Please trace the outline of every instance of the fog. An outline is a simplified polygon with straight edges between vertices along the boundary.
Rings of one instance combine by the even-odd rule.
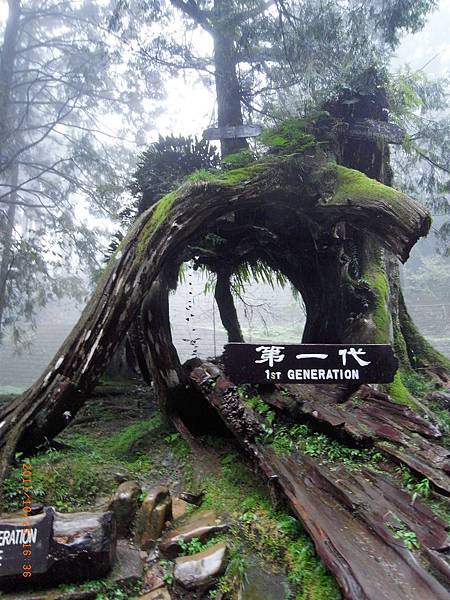
[[[0,387],[1,391],[21,391],[30,385],[42,371],[76,322],[84,306],[83,302],[65,298],[51,302],[37,313],[35,329],[28,329],[26,343],[17,347],[7,330],[0,346]],[[191,288],[186,280],[171,297],[171,313],[173,337],[182,359],[188,358],[194,352],[202,356],[208,356],[219,352],[226,338],[211,292],[205,292],[205,279],[198,272],[187,270]],[[450,289],[433,289],[433,280],[424,276],[427,269],[426,259],[436,256],[435,226],[426,240],[420,240],[413,250],[410,261],[401,271],[408,306],[420,329],[438,349],[450,357]],[[247,287],[242,298],[236,301],[244,334],[248,341],[257,340],[291,341],[300,340],[305,319],[300,300],[293,297],[289,287],[272,289],[269,285],[255,284]],[[167,134],[199,135],[214,122],[214,94],[199,81],[186,76],[172,78],[166,86],[168,95],[165,104],[165,111],[156,118],[156,123],[152,130],[146,133],[146,141],[155,139],[156,133]],[[423,30],[415,34],[405,36],[393,62],[394,70],[409,64],[413,70],[424,70],[429,76],[445,76],[450,68],[450,0],[441,0],[438,10],[432,14]],[[192,311],[187,311],[188,295],[194,289],[194,302]],[[0,18],[6,18],[5,2],[1,2]],[[450,258],[440,259],[440,265],[450,267]],[[421,268],[423,272],[422,284],[416,278]]]

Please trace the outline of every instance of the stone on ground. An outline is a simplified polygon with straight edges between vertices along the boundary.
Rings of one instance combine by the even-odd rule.
[[[191,507],[189,503],[178,497],[174,497],[172,500],[172,506],[173,520],[176,521],[186,515]]]
[[[164,588],[161,588],[145,594],[139,597],[139,600],[172,600],[172,598],[167,588],[163,587]]]
[[[113,582],[118,584],[125,585],[133,584],[137,582],[142,578],[143,572],[143,564],[140,558],[139,549],[133,546],[127,541],[122,539],[117,542],[116,560],[111,574],[108,579]]]
[[[217,544],[202,552],[189,556],[176,558],[174,572],[174,579],[180,584],[187,589],[207,588],[214,584],[215,579],[224,573],[226,567],[227,553],[227,547],[223,544]]]
[[[277,600],[284,599],[287,595],[289,588],[287,580],[283,574],[271,572],[269,565],[263,564],[257,557],[253,557],[246,561],[246,566],[245,577],[238,594],[238,600]]]
[[[130,529],[136,515],[139,505],[139,499],[142,492],[140,485],[135,481],[126,481],[120,484],[116,492],[109,505],[109,510],[113,511],[116,517],[117,523],[117,532],[119,537],[125,537],[130,533]]]
[[[167,521],[172,521],[172,501],[168,488],[159,486],[152,489],[145,498],[137,514],[136,521],[135,538],[138,546],[143,550],[147,550],[151,547],[152,543],[160,537]]]
[[[180,543],[188,542],[195,538],[201,541],[205,540],[220,532],[229,528],[229,524],[225,522],[213,511],[208,510],[199,512],[188,517],[182,523],[170,530],[164,535],[160,544],[160,550],[169,556],[176,556],[180,550]]]

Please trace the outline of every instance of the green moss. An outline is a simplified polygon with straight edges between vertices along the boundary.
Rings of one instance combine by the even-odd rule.
[[[248,166],[255,162],[255,155],[249,150],[242,150],[238,152],[232,153],[227,155],[222,158],[222,165],[224,169],[232,169],[244,167]]]
[[[223,185],[235,185],[253,179],[257,176],[262,174],[267,170],[268,162],[266,161],[257,161],[246,166],[229,170],[224,170],[220,171],[216,170],[207,170],[203,169],[195,171],[185,179],[185,183],[215,183]]]
[[[228,185],[235,185],[253,179],[267,171],[267,161],[258,161],[247,166],[227,171],[223,171],[217,179],[218,182]]]
[[[158,433],[157,430],[160,430],[162,425],[160,415],[155,415],[154,417],[131,425],[111,436],[111,437],[105,445],[109,453],[118,458],[129,458],[138,452],[142,443],[146,438],[154,436]]]
[[[381,271],[375,271],[371,274],[366,272],[366,276],[371,283],[371,287],[375,291],[376,297],[376,304],[374,314],[374,321],[376,325],[375,343],[387,343],[389,340],[391,319],[388,307],[389,291],[389,286],[387,278],[384,272],[380,270]]]
[[[141,258],[145,252],[152,235],[166,219],[177,197],[177,192],[175,191],[167,194],[162,198],[159,201],[155,206],[148,222],[144,227],[139,236],[137,244],[137,256]]]
[[[391,318],[388,305],[389,299],[389,285],[385,271],[382,252],[378,247],[369,263],[365,268],[362,277],[369,285],[375,294],[375,306],[373,312],[373,318],[376,328],[373,341],[375,343],[390,343],[390,336]]]
[[[409,219],[409,215],[406,202],[407,196],[401,192],[368,177],[359,171],[338,165],[336,167],[337,178],[335,191],[333,197],[329,202],[332,204],[346,204],[354,200],[359,202],[364,201],[368,203],[376,201],[385,203],[392,207],[392,211],[400,221]],[[428,226],[431,226],[431,216],[428,219]]]
[[[348,199],[356,198],[360,199],[375,200],[384,199],[389,202],[403,202],[405,198],[404,194],[369,177],[357,170],[351,169],[337,164],[336,169],[337,176],[336,189],[332,203],[346,203]]]
[[[311,134],[308,130],[312,123],[306,119],[291,117],[276,127],[263,131],[260,136],[260,141],[265,145],[275,150],[286,152],[303,152],[309,149],[316,147],[317,143],[315,136]]]
[[[190,174],[184,179],[184,183],[195,183],[213,181],[217,180],[218,170],[198,169]]]
[[[417,403],[415,402],[413,397],[404,384],[401,371],[397,371],[394,378],[393,382],[387,385],[388,392],[391,397],[398,403],[410,406],[413,408],[417,408]]]
[[[400,367],[406,370],[410,367],[410,365],[406,342],[403,336],[399,323],[398,317],[394,317],[393,320],[394,344],[394,350],[395,354],[399,361]]]

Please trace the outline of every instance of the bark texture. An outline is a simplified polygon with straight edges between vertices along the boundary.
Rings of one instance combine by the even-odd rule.
[[[271,447],[258,441],[263,431],[257,415],[243,402],[235,385],[225,377],[215,365],[204,363],[192,370],[191,378],[220,415],[226,425],[272,489],[274,494],[283,496],[314,541],[317,553],[336,578],[346,599],[357,600],[378,600],[383,597],[392,600],[416,600],[420,598],[438,600],[448,598],[449,574],[448,552],[450,544],[446,523],[434,515],[431,510],[382,475],[363,469],[358,473],[341,466],[333,470],[297,451],[279,457]],[[417,553],[410,550],[394,534],[399,521],[412,530],[420,542],[422,555],[432,562],[438,574],[437,579],[423,567]]]
[[[230,17],[233,13],[233,7],[229,0],[214,0],[215,25],[213,30],[214,52],[215,81],[217,104],[218,127],[243,125],[241,102],[241,89],[237,74],[237,62],[234,41],[234,25]],[[247,140],[241,138],[221,140],[221,151],[223,156],[248,148]]]

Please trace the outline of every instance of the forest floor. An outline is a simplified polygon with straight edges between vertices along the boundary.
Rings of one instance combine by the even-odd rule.
[[[116,491],[119,479],[137,480],[144,493],[156,485],[167,485],[174,497],[181,492],[197,493],[204,491],[201,508],[192,507],[192,512],[211,508],[231,521],[230,529],[205,543],[194,540],[185,548],[185,554],[196,553],[218,542],[226,543],[230,556],[227,570],[207,596],[191,594],[190,598],[215,598],[219,592],[228,592],[234,598],[242,584],[249,589],[263,582],[267,595],[258,595],[257,589],[244,597],[268,600],[336,600],[342,597],[336,582],[316,555],[312,541],[293,517],[281,507],[273,508],[269,492],[239,453],[232,438],[204,437],[200,439],[205,449],[206,463],[193,454],[185,441],[162,423],[152,390],[139,382],[105,382],[97,388],[71,425],[57,438],[55,444],[31,459],[33,466],[33,501],[54,507],[61,512],[93,511]],[[429,505],[449,523],[450,511],[446,502],[433,496],[426,480],[417,479],[407,468],[392,464],[376,452],[349,448],[321,433],[310,430],[307,425],[300,425],[298,431],[302,438],[302,452],[327,466],[343,464],[354,470],[365,468],[380,470]],[[143,580],[118,581],[108,578],[79,586],[66,585],[38,597],[51,599],[73,590],[92,590],[96,592],[96,600],[139,598]],[[21,499],[20,472],[14,469],[5,484],[4,511],[17,512]],[[167,585],[172,584],[171,561],[164,560],[160,563]],[[282,454],[287,441],[282,433],[273,439],[272,447]],[[409,531],[401,531],[404,543],[414,546],[416,542]],[[6,594],[5,598],[35,598],[33,593],[18,595]],[[257,405],[259,401],[250,397],[249,402]]]

